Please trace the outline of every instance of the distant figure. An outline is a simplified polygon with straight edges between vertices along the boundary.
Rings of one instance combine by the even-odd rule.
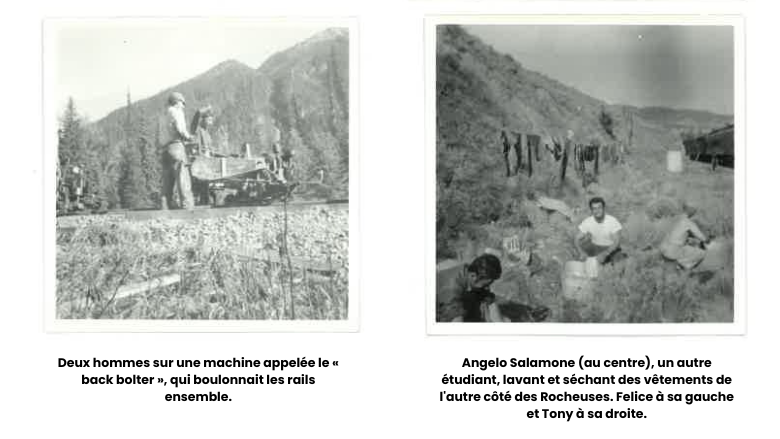
[[[323,184],[324,182],[324,173],[326,172],[322,168],[318,170],[318,179],[320,184]]]
[[[604,199],[600,197],[594,197],[588,202],[592,215],[584,220],[579,226],[575,242],[581,258],[595,257],[599,264],[609,264],[620,259],[624,256],[621,251],[620,244],[622,226],[618,220],[605,212],[606,207]]]
[[[82,196],[83,196],[85,183],[84,176],[79,166],[73,166],[72,170],[71,179],[71,193],[76,198],[76,202],[80,204]]]
[[[683,213],[678,216],[674,225],[669,233],[665,238],[660,247],[663,256],[678,263],[684,269],[689,270],[696,267],[705,257],[707,252],[706,249],[710,242],[706,235],[702,232],[692,218],[696,214],[697,208],[686,204],[683,208]],[[699,243],[691,243],[691,238],[697,239]]]
[[[187,129],[184,112],[185,102],[184,96],[178,92],[174,92],[169,96],[168,105],[164,118],[163,126],[160,131],[161,137],[160,141],[163,152],[163,189],[162,206],[164,210],[175,206],[174,194],[179,196],[178,206],[190,210],[193,206],[193,197],[191,189],[191,179],[187,163],[187,155],[184,142],[191,141],[192,137]]]
[[[193,134],[196,145],[195,155],[210,157],[214,154],[214,147],[209,130],[213,125],[214,121],[213,111],[210,105],[200,109],[196,112],[193,118],[190,129]]]
[[[60,190],[62,202],[62,207],[65,212],[69,212],[72,210],[81,210],[83,206],[82,201],[82,197],[84,192],[85,182],[83,173],[79,166],[65,167],[65,175],[60,178],[64,179],[61,183]]]

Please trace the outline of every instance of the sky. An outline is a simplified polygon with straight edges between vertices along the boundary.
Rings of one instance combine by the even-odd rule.
[[[526,68],[546,75],[609,103],[705,110],[721,114],[732,115],[734,110],[734,61],[733,28],[726,26],[544,25],[474,25],[465,28],[497,51],[511,55]]]
[[[195,77],[225,60],[235,59],[255,69],[272,54],[292,46],[329,27],[325,22],[303,21],[294,26],[268,21],[263,22],[244,20],[195,20],[181,21],[157,20],[137,21],[115,19],[111,21],[58,22],[51,32],[50,50],[53,72],[53,96],[60,114],[69,96],[73,97],[77,110],[94,122],[125,103],[128,88],[133,100],[139,100],[153,95],[166,88]]]

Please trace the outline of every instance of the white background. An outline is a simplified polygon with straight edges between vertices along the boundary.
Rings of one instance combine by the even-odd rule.
[[[119,7],[102,3],[71,0],[62,4],[27,2],[6,5],[2,21],[3,152],[2,165],[2,310],[2,437],[393,437],[403,435],[422,437],[649,437],[777,437],[777,318],[776,231],[777,101],[777,9],[771,1],[713,2],[541,2],[353,1],[214,2],[138,1]],[[429,13],[594,13],[704,13],[744,13],[747,33],[747,206],[748,311],[746,336],[646,337],[525,336],[426,336],[424,281],[424,243],[425,237],[423,140],[424,131],[423,16]],[[44,334],[42,277],[43,259],[41,84],[41,18],[61,16],[339,15],[360,17],[361,221],[360,332],[351,334]],[[715,363],[708,375],[724,373],[735,378],[729,390],[737,396],[733,403],[619,403],[610,406],[646,410],[647,420],[530,420],[524,415],[529,408],[603,408],[584,404],[478,403],[438,403],[443,373],[463,374],[462,358],[577,358],[582,354],[596,358],[709,358]],[[263,358],[323,357],[340,360],[339,368],[315,371],[316,386],[222,388],[234,397],[231,403],[165,403],[161,387],[81,386],[79,371],[56,368],[57,358],[156,359],[235,357]]]

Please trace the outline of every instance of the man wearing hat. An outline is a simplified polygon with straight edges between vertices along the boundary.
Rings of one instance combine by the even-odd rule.
[[[212,108],[209,104],[208,106],[201,108],[196,112],[191,124],[190,130],[194,137],[196,145],[195,153],[200,156],[211,157],[214,149],[212,139],[209,131],[214,123],[214,116]]]
[[[185,102],[184,96],[178,92],[173,92],[169,97],[163,125],[160,133],[161,137],[161,145],[163,149],[163,187],[162,208],[167,209],[174,205],[174,193],[179,196],[179,206],[186,209],[191,209],[194,204],[189,171],[187,167],[187,156],[184,142],[192,140],[192,136],[187,129],[184,112]]]

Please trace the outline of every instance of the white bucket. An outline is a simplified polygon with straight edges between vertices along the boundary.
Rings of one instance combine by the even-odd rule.
[[[592,295],[593,289],[593,279],[588,275],[585,263],[580,261],[569,261],[565,263],[562,275],[562,292],[564,297],[568,299],[581,300],[587,300]]]
[[[675,151],[667,151],[667,171],[675,173],[679,173],[683,171],[683,155],[682,151],[677,150]]]
[[[599,263],[596,257],[588,257],[585,262],[584,267],[585,265],[585,275],[591,278],[595,278],[598,276],[599,268]]]

